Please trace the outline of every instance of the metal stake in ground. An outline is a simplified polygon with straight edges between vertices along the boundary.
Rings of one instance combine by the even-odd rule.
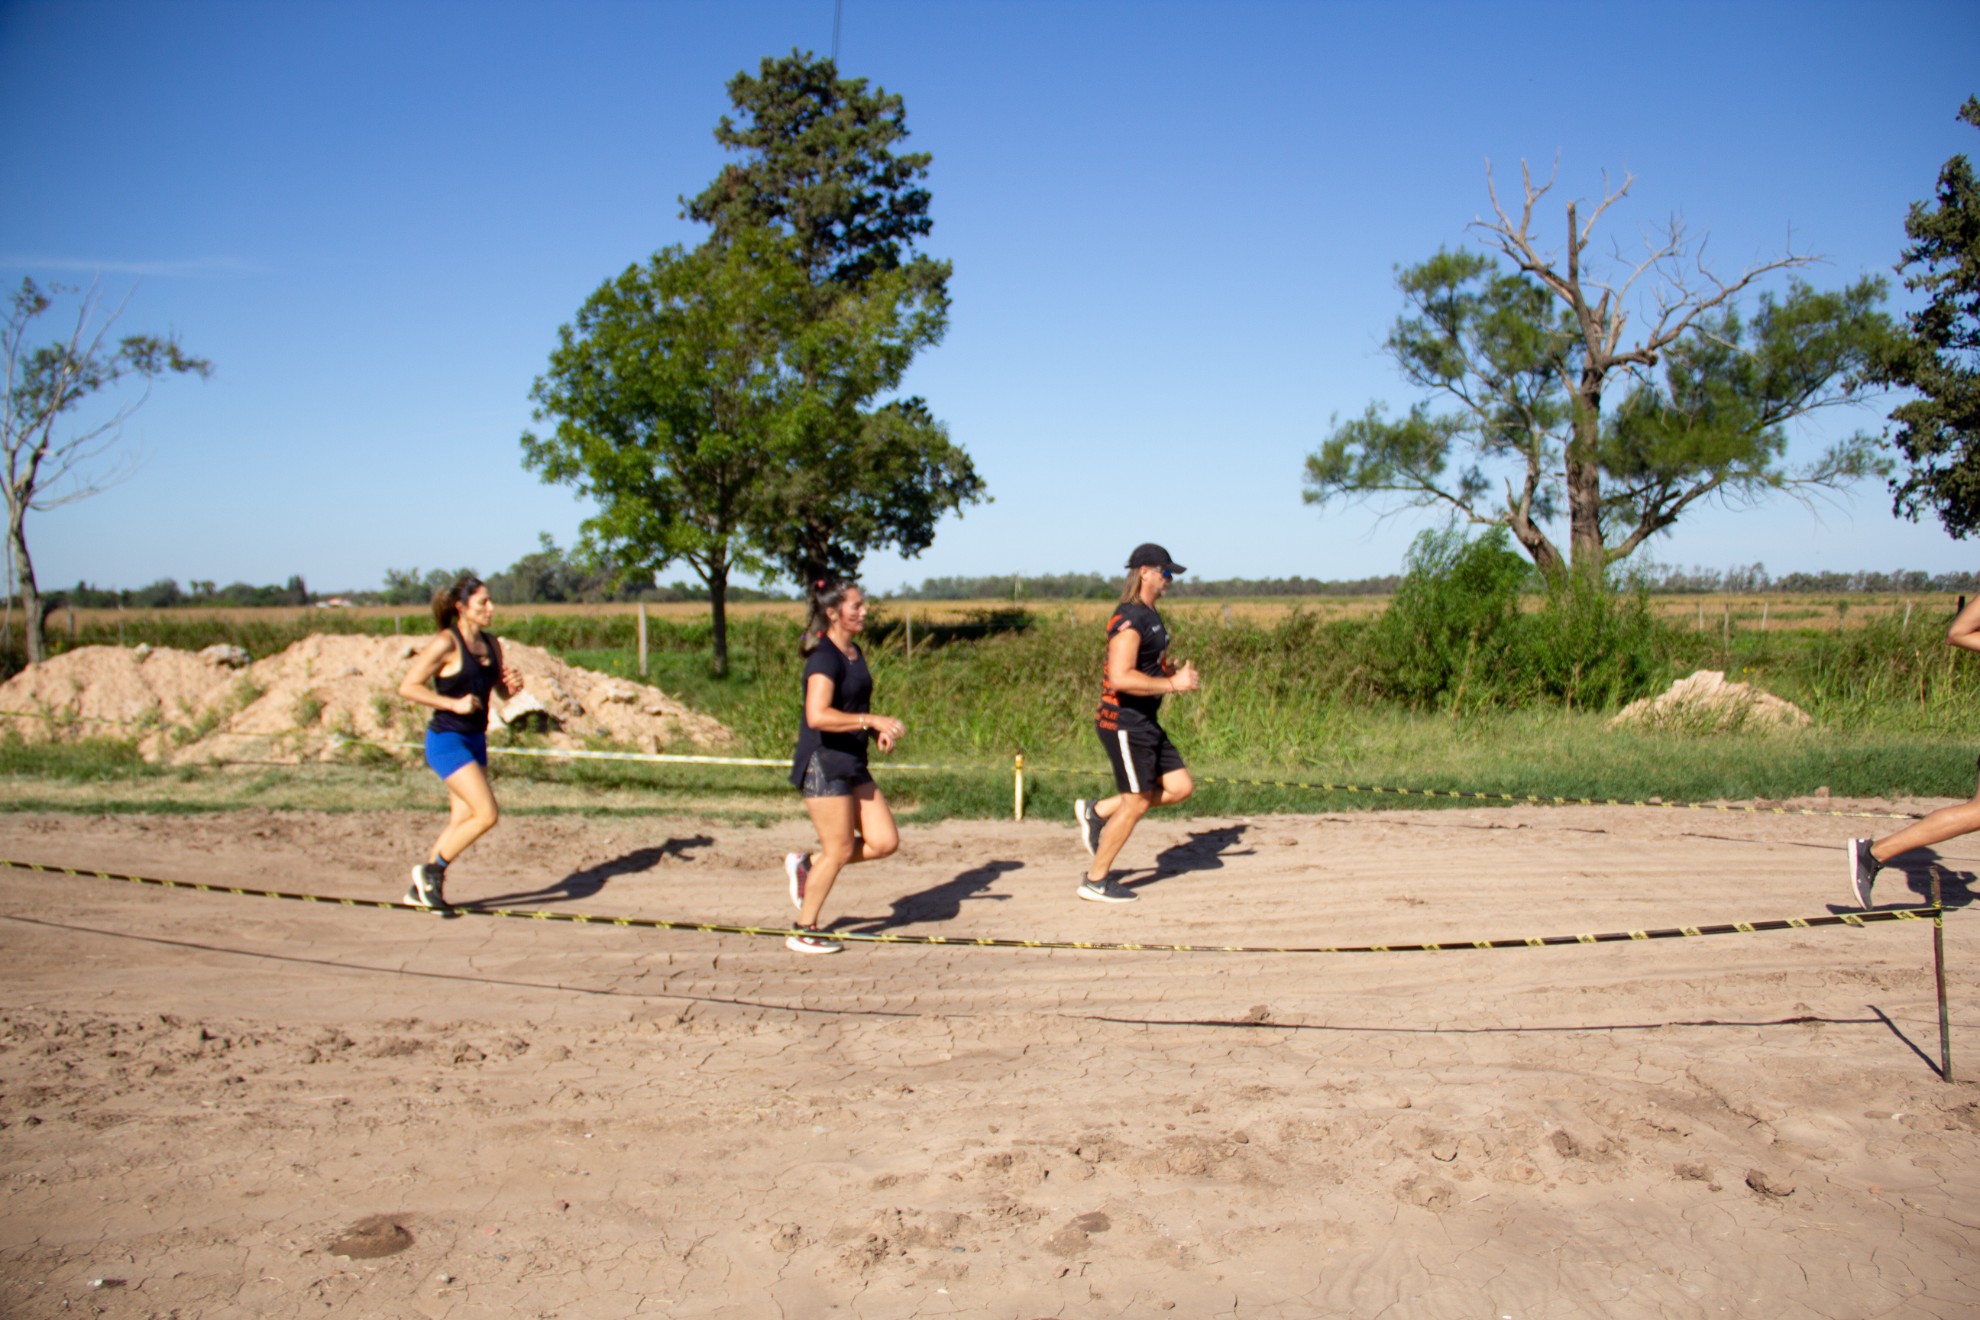
[[[1933,935],[1935,971],[1941,1050],[1941,1073],[1943,1082],[1951,1083],[1953,1079],[1950,1051],[1950,1040],[1943,939],[1943,909],[1939,869],[1935,863],[1932,869]]]

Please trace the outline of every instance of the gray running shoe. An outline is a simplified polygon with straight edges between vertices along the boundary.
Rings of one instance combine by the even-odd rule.
[[[1859,908],[1867,910],[1872,906],[1871,895],[1875,877],[1881,866],[1871,853],[1873,840],[1868,838],[1849,839],[1847,846],[1851,893]]]
[[[1095,813],[1093,803],[1085,799],[1076,799],[1073,808],[1074,819],[1080,830],[1081,843],[1089,855],[1096,855],[1098,842],[1105,822]]]
[[[1077,892],[1079,898],[1089,901],[1108,903],[1125,903],[1138,901],[1138,894],[1116,880],[1110,875],[1101,881],[1083,878]]]
[[[843,951],[844,944],[819,932],[816,927],[798,925],[793,934],[786,938],[787,948],[796,952],[808,954],[835,954]]]
[[[447,907],[442,891],[445,872],[427,864],[420,864],[411,869],[412,882],[403,901],[407,905],[439,910]]]

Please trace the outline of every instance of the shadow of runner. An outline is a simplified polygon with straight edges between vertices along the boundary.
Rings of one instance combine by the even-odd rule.
[[[669,856],[685,859],[690,849],[710,847],[715,841],[709,836],[697,835],[685,838],[671,838],[659,845],[641,848],[571,874],[535,890],[481,897],[450,905],[465,908],[487,908],[517,904],[570,902],[596,896],[610,880],[651,870]]]
[[[1892,872],[1901,872],[1910,888],[1917,897],[1916,902],[1908,905],[1930,904],[1932,900],[1932,879],[1935,871],[1940,882],[1943,907],[1951,910],[1972,905],[1975,896],[1973,890],[1974,872],[1948,869],[1933,854],[1931,860],[1922,865],[1905,866],[1901,861],[1885,866],[1883,875],[1887,876]]]
[[[1949,912],[1973,905],[1974,897],[1974,872],[1950,869],[1942,864],[1933,849],[1925,848],[1902,854],[1900,859],[1886,864],[1878,873],[1873,908],[1930,906],[1932,899],[1932,881],[1935,871],[1939,879],[1943,906]],[[1900,877],[1915,897],[1909,899],[1898,899],[1891,894],[1889,885]],[[1855,904],[1830,902],[1827,906],[1832,915],[1857,911]]]
[[[831,929],[847,929],[862,934],[874,934],[907,925],[953,921],[959,914],[962,901],[979,898],[1006,902],[1012,895],[988,892],[999,877],[1024,867],[1021,861],[996,860],[968,870],[941,884],[894,900],[889,915],[878,918],[843,917],[833,922]]]
[[[1185,842],[1172,845],[1157,854],[1153,863],[1153,874],[1138,881],[1124,882],[1135,888],[1151,885],[1169,877],[1190,872],[1220,869],[1226,856],[1251,856],[1256,850],[1248,847],[1242,851],[1232,851],[1249,827],[1245,823],[1208,830],[1192,832]]]

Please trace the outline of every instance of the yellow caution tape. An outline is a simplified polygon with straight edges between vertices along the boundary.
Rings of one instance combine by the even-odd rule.
[[[1742,804],[1709,803],[1644,799],[1635,800],[1536,795],[1316,782],[1201,776],[1196,783],[1298,789],[1353,794],[1387,795],[1481,801],[1518,804],[1647,807],[1678,810],[1699,810],[1738,813],[1904,820],[1919,819],[1916,814],[1787,808]],[[1043,766],[1042,773],[1096,776],[1107,776],[1106,770]],[[1030,766],[1031,773],[1041,773],[1041,767]]]
[[[827,932],[830,939],[846,942],[976,948],[1235,954],[1329,954],[1396,953],[1535,948],[1850,926],[1930,919],[1935,927],[1942,925],[1943,907],[1929,906],[1691,926],[1596,933],[1372,945],[1286,946],[1235,946],[1051,940]],[[168,889],[417,913],[522,919],[590,925],[700,932],[779,938],[801,933],[791,928],[462,905],[435,910],[398,902],[181,881],[1,859],[0,867],[71,877],[100,879]]]

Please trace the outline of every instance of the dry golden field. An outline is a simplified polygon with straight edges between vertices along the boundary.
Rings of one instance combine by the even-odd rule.
[[[1897,617],[1919,626],[1942,627],[1957,610],[1957,598],[1933,594],[1879,595],[1676,594],[1652,596],[1653,609],[1666,618],[1707,630],[1798,629],[1828,631],[1874,618]],[[79,627],[112,626],[158,616],[185,622],[204,617],[227,623],[282,623],[305,618],[399,619],[410,632],[429,626],[425,608],[406,606],[212,608],[180,607],[164,611],[95,609],[73,611]],[[1220,618],[1271,622],[1297,611],[1325,620],[1372,617],[1387,607],[1389,596],[1304,596],[1231,599],[1180,597],[1169,600],[1164,611],[1180,619]],[[1097,623],[1113,608],[1111,600],[1012,600],[928,601],[890,599],[875,597],[876,614],[881,618],[905,616],[932,623],[961,621],[1015,605],[1042,616]],[[537,617],[631,615],[640,607],[633,602],[593,604],[539,604],[498,606],[498,621]],[[739,620],[764,616],[801,619],[804,605],[797,601],[730,603],[729,618]],[[648,603],[649,618],[692,622],[707,617],[706,602]],[[53,630],[67,631],[69,614],[59,611],[50,620]]]

